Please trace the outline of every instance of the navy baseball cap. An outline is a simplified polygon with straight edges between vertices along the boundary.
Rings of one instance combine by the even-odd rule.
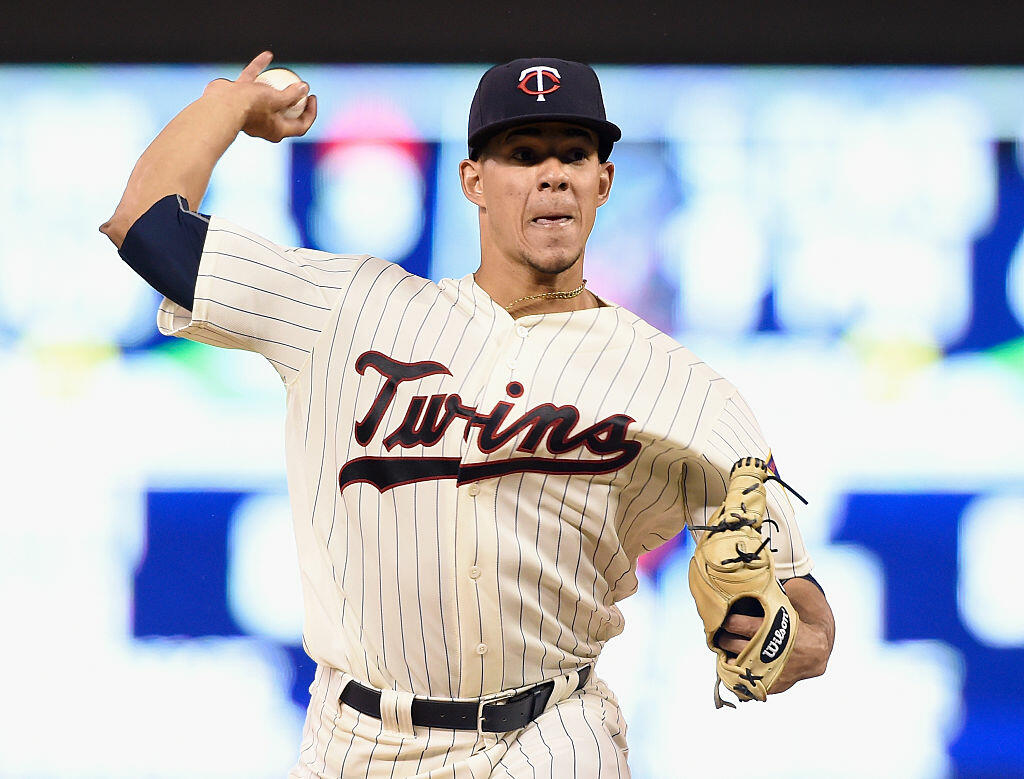
[[[599,81],[593,69],[582,63],[550,58],[523,58],[492,67],[482,77],[473,98],[469,114],[468,135],[469,159],[477,160],[485,143],[498,132],[516,125],[539,121],[561,121],[575,123],[593,130],[598,135],[598,154],[602,162],[608,158],[613,144],[621,138],[621,129],[607,120]]]

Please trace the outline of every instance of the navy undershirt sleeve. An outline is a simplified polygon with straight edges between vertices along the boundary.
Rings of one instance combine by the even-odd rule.
[[[188,310],[192,309],[197,276],[208,227],[209,217],[189,211],[185,200],[179,195],[168,195],[155,203],[147,212],[138,218],[128,231],[119,252],[123,260],[158,292]]]
[[[820,583],[810,574],[806,574],[801,576],[790,578],[799,578],[806,579],[814,585],[821,591],[822,595],[825,595],[824,591]],[[783,581],[783,585],[787,581],[792,579],[787,579]]]

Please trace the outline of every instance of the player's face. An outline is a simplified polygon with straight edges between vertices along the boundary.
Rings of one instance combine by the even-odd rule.
[[[608,200],[614,171],[612,163],[599,163],[597,137],[593,131],[576,125],[560,122],[543,122],[510,129],[501,133],[489,142],[476,162],[464,161],[462,169],[464,191],[470,200],[480,206],[483,262],[493,257],[527,265],[544,274],[560,274],[580,260],[596,217],[596,209]]]

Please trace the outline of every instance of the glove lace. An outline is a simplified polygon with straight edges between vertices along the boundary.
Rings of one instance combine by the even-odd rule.
[[[703,530],[712,534],[729,530],[736,530],[745,527],[755,527],[756,521],[734,512],[728,515],[736,519],[732,520],[724,518],[719,522],[713,525],[692,525],[691,530]]]
[[[758,524],[756,520],[748,518],[746,514],[747,510],[745,504],[740,502],[740,513],[732,512],[726,517],[724,511],[720,522],[710,525],[692,525],[690,530],[702,530],[712,535],[719,532],[737,530],[743,527],[754,527]],[[769,539],[764,539],[760,545],[752,552],[746,552],[740,549],[738,543],[735,548],[738,557],[721,560],[720,564],[740,563],[747,565],[759,558],[760,553],[769,544]],[[807,506],[807,500],[788,484],[780,478],[769,472],[764,478],[764,482],[771,481],[776,481]],[[741,490],[741,494],[746,495],[757,489],[760,485],[756,482]]]
[[[760,553],[768,543],[768,539],[764,539],[762,543],[751,553],[747,553],[740,549],[737,543],[735,550],[738,556],[735,558],[726,559],[719,562],[723,565],[736,562],[748,564],[758,559]]]
[[[764,479],[765,482],[774,481],[778,483],[801,501],[804,505],[808,505],[808,501],[787,483],[780,478],[769,472]],[[749,487],[743,491],[745,494],[750,491]],[[751,486],[756,489],[756,484]]]

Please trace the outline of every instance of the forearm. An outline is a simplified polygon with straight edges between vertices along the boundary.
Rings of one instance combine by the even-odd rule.
[[[796,639],[797,643],[782,674],[770,692],[782,692],[800,680],[822,675],[825,670],[834,645],[835,631],[834,616],[822,590],[812,582],[801,578],[793,578],[785,582],[784,589],[800,618],[800,625]]]
[[[807,622],[821,629],[827,638],[827,647],[830,652],[834,642],[835,625],[833,613],[826,599],[822,589],[814,583],[804,578],[794,578],[785,581],[784,588],[794,607],[798,612],[803,622]]]
[[[193,209],[198,208],[209,182],[214,166],[245,124],[248,107],[243,95],[234,94],[229,90],[221,90],[213,95],[208,92],[181,111],[160,133],[148,147],[134,167],[123,196],[113,215],[100,229],[119,249],[129,228],[156,201],[169,194],[182,194]]]

